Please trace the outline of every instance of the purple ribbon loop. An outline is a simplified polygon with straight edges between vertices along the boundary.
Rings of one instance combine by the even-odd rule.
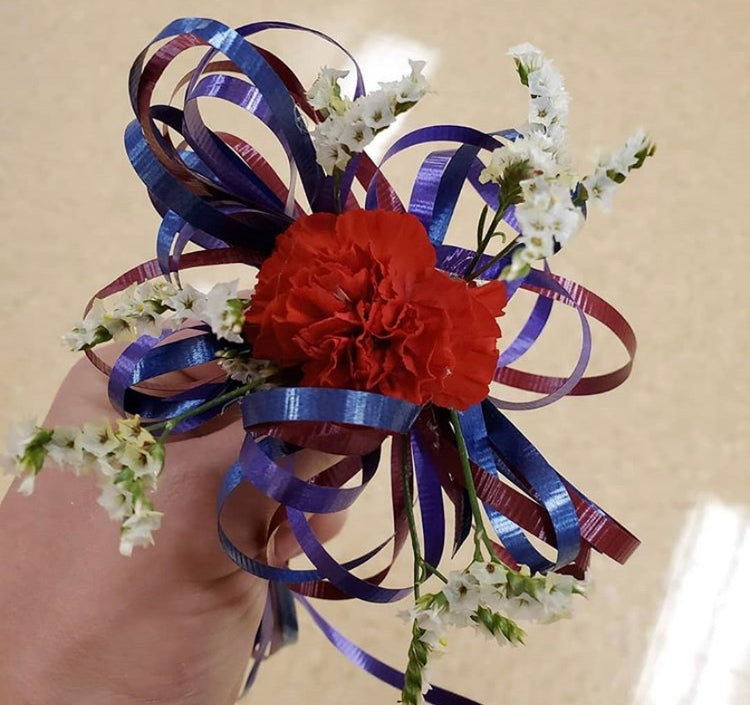
[[[157,259],[131,271],[105,290],[111,294],[130,282],[164,274],[179,283],[181,270],[200,263],[241,261],[256,268],[274,248],[276,237],[303,213],[294,191],[297,179],[312,212],[359,208],[351,189],[355,179],[365,190],[365,208],[406,212],[402,200],[383,175],[384,164],[402,151],[421,144],[452,143],[450,149],[434,149],[422,163],[413,182],[408,211],[420,219],[435,247],[438,268],[460,277],[476,252],[444,243],[461,192],[467,184],[492,208],[498,208],[497,184],[481,184],[482,155],[522,136],[515,130],[486,132],[459,125],[436,125],[415,130],[396,140],[377,167],[365,153],[354,157],[338,180],[326,175],[318,164],[306,119],[319,123],[323,116],[312,108],[297,77],[280,59],[247,39],[268,30],[308,31],[342,50],[354,63],[357,78],[354,99],[364,94],[364,80],[353,56],[330,37],[297,24],[260,21],[235,30],[211,19],[185,18],[170,23],[151,43],[167,42],[147,59],[150,44],[136,59],[130,73],[130,97],[137,120],[126,129],[125,142],[129,158],[162,219],[157,239]],[[408,534],[404,463],[411,464],[421,517],[424,561],[438,569],[445,549],[444,492],[454,507],[453,552],[470,535],[471,515],[454,436],[443,410],[369,392],[344,389],[274,388],[244,396],[240,402],[247,435],[237,462],[224,475],[217,500],[217,529],[222,548],[240,568],[272,582],[272,595],[258,635],[251,681],[282,629],[295,623],[286,584],[333,644],[359,667],[401,689],[404,675],[365,653],[326,623],[301,595],[389,602],[405,597],[412,589],[381,586]],[[526,403],[488,399],[460,415],[475,481],[501,545],[496,550],[508,563],[526,563],[536,570],[563,569],[580,574],[593,546],[621,560],[638,542],[560,476],[500,411],[539,408],[578,390],[591,354],[590,301],[569,284],[546,271],[532,271],[524,280],[506,283],[509,300],[521,287],[537,291],[537,299],[521,331],[500,355],[496,379],[507,384],[502,372],[523,373],[510,367],[535,344],[547,323],[555,299],[577,310],[582,325],[581,351],[572,374],[562,381],[547,377],[546,396]],[[201,384],[165,398],[135,388],[163,374],[208,362],[222,346],[207,328],[196,327],[197,335],[181,341],[143,337],[127,348],[111,370],[109,392],[114,408],[154,419],[171,419],[236,386],[232,381]],[[340,563],[318,542],[305,514],[339,512],[352,506],[376,474],[381,443],[388,436],[393,437],[390,474],[393,535],[355,559]],[[243,552],[230,538],[222,519],[227,501],[244,481],[281,506],[268,531],[286,518],[313,568],[302,570],[270,565]],[[207,127],[198,104],[208,96],[235,105],[273,132],[289,161],[289,183],[285,182],[259,151],[236,136]],[[186,89],[183,106],[150,105],[154,89],[172,59],[195,45],[206,50],[196,69],[177,85]],[[344,459],[309,482],[293,474],[294,452],[303,448],[342,452]],[[365,579],[352,573],[391,545],[391,564]],[[478,705],[472,701],[435,687],[425,695],[435,705]],[[555,562],[544,557],[529,541],[528,534],[536,535],[558,551]],[[611,316],[615,328],[632,356],[635,342],[628,325]],[[512,257],[513,249],[480,276],[485,281],[497,279]],[[198,427],[221,407],[183,421],[176,430]],[[503,217],[516,232],[519,228],[513,207]],[[207,252],[183,254],[190,242]],[[346,485],[361,471],[361,481],[354,487]],[[489,265],[492,257],[483,254],[478,266]],[[630,370],[627,366],[615,373],[624,378]],[[211,63],[219,53],[228,60]]]
[[[374,475],[377,468],[377,463],[364,462],[362,482],[360,486],[353,488],[338,489],[329,487],[322,487],[299,479],[294,474],[275,463],[263,452],[253,438],[248,433],[241,449],[239,461],[246,479],[270,498],[289,508],[293,508],[303,512],[318,513],[330,513],[342,511],[350,507],[366,487]]]

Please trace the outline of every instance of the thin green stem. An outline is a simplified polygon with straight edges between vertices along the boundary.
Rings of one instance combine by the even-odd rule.
[[[216,406],[225,404],[248,393],[267,381],[268,380],[257,380],[246,384],[197,406],[166,421],[148,425],[144,425],[144,428],[150,432],[157,431],[163,429],[165,432],[160,436],[159,443],[163,444],[164,441],[171,431],[182,421],[203,412]]]
[[[448,581],[446,577],[435,567],[425,561],[422,561],[422,564],[426,572],[434,575],[447,584]]]
[[[479,249],[482,245],[484,237],[486,217],[489,210],[489,205],[485,204],[481,211],[480,216],[477,227],[477,248]]]
[[[408,526],[414,557],[414,590],[415,600],[420,598],[420,584],[425,580],[425,565],[420,546],[413,506],[412,484],[413,470],[409,448],[408,440],[404,439],[403,443],[402,460],[402,477]]]
[[[498,225],[506,213],[511,204],[501,200],[489,226],[482,236],[487,210],[487,205],[483,208],[478,227],[477,237],[478,243],[477,250],[471,260],[464,275],[464,279],[468,281],[476,277],[474,269],[485,252],[492,238],[499,234],[496,230]],[[486,267],[481,270],[485,271]]]
[[[488,270],[508,253],[515,245],[517,241],[513,240],[495,255],[491,259],[488,263],[473,273],[472,278],[476,278],[480,276]]]
[[[450,410],[451,423],[456,437],[459,456],[463,472],[465,487],[469,497],[469,501],[475,525],[474,536],[475,545],[474,560],[480,562],[484,560],[481,548],[484,544],[490,552],[490,556],[494,556],[494,552],[491,547],[491,542],[485,528],[480,505],[471,471],[470,461],[458,414],[455,410]]]

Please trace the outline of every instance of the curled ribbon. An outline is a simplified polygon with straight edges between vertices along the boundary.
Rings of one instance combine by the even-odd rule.
[[[397,601],[412,590],[383,585],[408,534],[401,459],[407,454],[415,468],[411,496],[419,500],[426,563],[439,567],[447,540],[443,495],[453,507],[453,553],[467,539],[471,523],[455,434],[444,410],[370,393],[342,389],[276,388],[246,396],[241,401],[246,437],[237,462],[225,474],[217,501],[217,525],[220,544],[237,566],[271,582],[269,605],[254,645],[256,661],[248,686],[268,652],[291,639],[296,627],[291,593],[339,650],[360,667],[398,688],[404,677],[351,643],[314,611],[307,598],[355,598],[376,603]],[[355,63],[355,97],[365,93],[361,72],[352,56],[330,37],[299,25],[265,21],[234,29],[213,20],[187,17],[170,23],[136,59],[130,72],[130,96],[136,119],[125,130],[125,146],[131,162],[162,219],[155,258],[130,270],[95,294],[101,298],[161,275],[178,280],[181,269],[238,262],[258,269],[273,249],[275,240],[303,211],[293,192],[298,182],[313,212],[335,210],[333,183],[316,162],[315,150],[302,116],[319,121],[299,80],[280,58],[252,43],[268,30],[305,31],[337,46]],[[592,549],[623,563],[639,544],[637,539],[560,475],[502,412],[537,408],[571,394],[596,394],[616,387],[630,375],[636,339],[625,319],[600,297],[544,268],[509,286],[509,297],[524,289],[537,297],[523,329],[502,353],[493,379],[501,384],[544,395],[532,401],[513,402],[490,398],[460,414],[461,431],[467,442],[473,479],[495,534],[494,550],[507,564],[584,575]],[[458,125],[439,125],[416,130],[396,140],[378,167],[363,153],[352,159],[339,184],[339,198],[346,208],[360,208],[351,188],[356,180],[365,190],[364,207],[412,213],[422,222],[436,250],[439,269],[460,275],[476,252],[443,243],[460,194],[467,185],[492,207],[497,191],[479,181],[481,155],[502,146],[497,137],[517,139],[515,129],[488,133]],[[88,358],[109,377],[109,397],[117,410],[163,421],[197,407],[238,386],[225,376],[179,389],[166,389],[153,379],[212,360],[219,346],[206,326],[196,325],[180,335],[166,331],[159,339],[142,337],[126,349],[110,369],[92,350]],[[381,443],[391,438],[391,534],[353,560],[340,563],[316,540],[305,514],[341,511],[352,506],[378,471]],[[303,570],[273,566],[244,554],[222,527],[222,511],[230,495],[246,481],[277,502],[313,568]],[[556,302],[572,307],[580,318],[582,340],[580,354],[570,377],[560,379],[511,368],[538,340]],[[204,98],[221,100],[237,106],[272,130],[289,162],[289,181],[280,176],[258,150],[235,135],[211,130],[203,121],[198,100]],[[432,152],[421,162],[406,206],[384,175],[383,167],[392,157],[412,147],[437,142],[456,145]],[[600,321],[622,342],[630,360],[607,375],[584,376],[592,351],[589,317]],[[186,89],[182,106],[151,105],[154,89],[168,66],[183,50],[205,46],[205,57],[176,87]],[[310,481],[302,481],[278,462],[303,447],[342,454],[345,458]],[[425,696],[429,703],[462,705],[473,701],[434,687]],[[511,254],[493,265],[486,254],[479,261],[483,280],[497,279]],[[379,557],[390,546],[390,560],[363,579],[352,571]],[[215,409],[181,421],[176,431],[187,431],[209,420]],[[551,548],[551,559],[535,549],[528,537],[535,536]],[[508,226],[518,229],[512,209],[504,216]],[[360,473],[360,485],[343,487]],[[189,244],[203,249],[185,253]],[[147,60],[152,44],[160,45]]]

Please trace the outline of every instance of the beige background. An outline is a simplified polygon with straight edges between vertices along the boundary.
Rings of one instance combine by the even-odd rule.
[[[441,683],[487,703],[506,702],[632,705],[681,703],[723,705],[750,702],[747,640],[740,625],[747,615],[750,484],[748,480],[748,311],[745,293],[748,269],[747,188],[750,51],[750,10],[745,0],[514,3],[504,2],[429,3],[406,0],[250,3],[164,0],[160,2],[27,1],[0,3],[2,104],[0,170],[2,343],[1,427],[20,417],[42,414],[72,358],[56,342],[96,288],[151,254],[158,221],[125,157],[121,135],[130,113],[125,84],[131,59],[171,18],[194,14],[210,16],[234,25],[258,19],[288,19],[328,31],[356,53],[372,40],[421,45],[432,60],[434,94],[409,117],[407,128],[450,121],[492,130],[522,122],[526,102],[504,49],[527,39],[543,47],[563,71],[572,97],[571,135],[582,171],[597,146],[614,147],[637,127],[645,126],[658,141],[658,156],[624,186],[610,215],[595,211],[582,235],[552,266],[602,295],[626,314],[641,342],[635,372],[627,385],[603,397],[566,400],[544,411],[513,416],[557,468],[641,537],[644,545],[625,568],[597,556],[592,568],[598,588],[575,620],[531,631],[527,648],[502,652],[481,640],[459,637],[440,667]],[[303,692],[309,702],[395,703],[397,695],[341,659],[303,616],[300,643],[268,663],[247,702],[291,703]],[[339,604],[320,607],[346,633],[394,665],[402,663],[408,634],[391,607]],[[574,319],[562,313],[529,364],[549,373],[567,369],[577,335]],[[337,546],[343,559],[386,530],[379,518],[383,498],[375,493],[363,498],[361,511]],[[342,65],[340,57],[320,44],[274,36],[269,40],[310,82],[320,64]],[[452,239],[469,241],[478,209],[471,201],[455,222]],[[621,362],[620,352],[605,335],[598,335],[597,369]],[[709,541],[715,527],[723,540],[695,555],[689,541]],[[509,314],[510,330],[528,302],[519,300]]]

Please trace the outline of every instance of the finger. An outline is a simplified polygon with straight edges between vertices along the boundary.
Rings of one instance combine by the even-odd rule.
[[[337,463],[346,456],[339,455],[308,449],[302,449],[289,455],[278,461],[279,466],[293,473],[297,477],[302,480],[308,481]]]
[[[268,559],[271,564],[277,566],[285,565],[291,559],[303,553],[289,524],[284,523],[277,529],[268,542]],[[346,522],[347,512],[343,511],[332,514],[324,514],[312,515],[309,519],[310,526],[316,537],[322,544],[330,540],[340,532]]]

